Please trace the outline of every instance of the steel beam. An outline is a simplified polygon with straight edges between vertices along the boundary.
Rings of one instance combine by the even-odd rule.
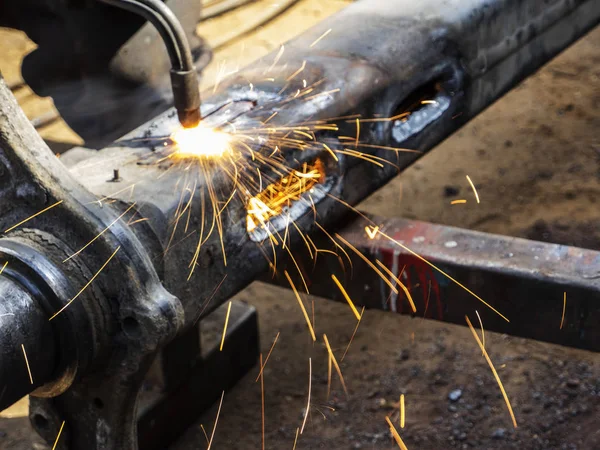
[[[320,225],[331,227],[347,212],[344,203],[355,204],[384,184],[599,22],[600,3],[593,0],[465,0],[411,2],[404,0],[359,1],[289,43],[280,59],[274,53],[222,83],[214,96],[204,96],[203,115],[206,124],[233,126],[240,130],[258,127],[276,112],[268,126],[298,125],[308,121],[356,114],[362,118],[389,117],[408,110],[412,112],[407,121],[363,122],[360,132],[361,151],[390,163],[381,167],[357,158],[341,156],[328,173],[329,194],[315,203]],[[210,184],[226,198],[234,188],[217,165],[193,182],[187,182],[188,192],[181,192],[186,168],[143,163],[157,153],[165,154],[164,140],[178,123],[172,110],[71,169],[73,174],[93,193],[130,204],[135,201],[139,213],[149,219],[145,225],[158,240],[157,248],[172,246],[160,261],[165,286],[183,302],[187,324],[195,322],[202,301],[197,292],[210,293],[226,274],[228,279],[201,314],[206,314],[265,271],[269,265],[263,253],[271,251],[268,239],[260,249],[245,230],[246,199],[237,196],[229,203],[224,217],[222,239],[215,232],[201,249],[201,267],[188,282],[188,267],[196,248],[190,227],[179,227],[173,235],[174,218],[181,202],[190,202],[188,222],[197,230],[210,227],[211,217],[202,216],[201,198]],[[316,134],[316,142],[307,150],[281,149],[288,166],[295,167],[318,156],[328,157],[320,142],[328,142],[331,148],[344,149],[340,135],[356,136],[355,120],[333,120],[339,127],[339,132],[324,131]],[[305,233],[314,230],[314,216],[307,205],[295,222]],[[291,98],[304,84],[316,86],[309,98]],[[251,161],[244,176],[255,177],[257,168],[267,174],[269,169]],[[257,153],[270,154],[256,139],[252,149]],[[114,169],[119,169],[121,184],[110,183]],[[414,150],[396,152],[368,146],[384,146]],[[289,234],[292,247],[302,240],[293,232]],[[414,107],[414,101],[423,97],[432,101]],[[281,223],[272,227],[280,232],[285,225]],[[222,247],[229,260],[224,266]],[[291,77],[301,68],[300,76]]]

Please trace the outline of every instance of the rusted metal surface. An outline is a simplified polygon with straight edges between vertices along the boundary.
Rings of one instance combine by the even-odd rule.
[[[50,210],[27,221],[27,228],[52,236],[58,243],[28,239],[34,250],[48,256],[59,274],[63,269],[60,252],[71,254],[89,244],[89,249],[75,257],[79,273],[68,278],[80,287],[114,256],[79,300],[82,316],[90,321],[95,345],[78,360],[79,373],[65,393],[52,398],[34,398],[31,403],[32,423],[47,440],[53,441],[63,420],[67,421],[61,445],[65,448],[136,450],[136,397],[153,359],[173,338],[184,336],[197,322],[269,268],[264,249],[270,250],[269,241],[257,242],[246,231],[247,205],[239,197],[232,197],[220,219],[222,227],[205,241],[196,256],[197,245],[191,242],[215,216],[201,204],[213,190],[229,196],[234,188],[230,178],[215,164],[187,183],[189,164],[159,164],[156,157],[170,151],[168,137],[177,124],[175,110],[165,113],[67,171],[39,138],[4,85],[0,83],[0,169],[4,175],[0,180],[1,231],[50,206]],[[270,126],[298,125],[308,120],[327,120],[339,126],[339,133],[320,131],[314,139],[338,150],[344,147],[340,135],[353,136],[356,131],[354,121],[334,120],[334,116],[389,117],[410,109],[409,119],[366,123],[361,129],[360,141],[366,153],[389,163],[381,167],[363,160],[340,156],[336,164],[328,164],[325,179],[327,194],[314,207],[295,212],[295,224],[305,233],[314,234],[316,218],[327,229],[340,224],[351,206],[367,196],[599,22],[600,4],[594,0],[466,0],[380,1],[359,2],[290,43],[282,56],[250,67],[224,84],[202,105],[207,124],[244,129],[256,127],[273,115]],[[569,314],[565,334],[578,336],[580,346],[594,348],[597,311],[584,296],[588,285],[574,283],[572,310],[585,319],[580,327]],[[317,158],[329,158],[317,142],[303,149],[281,148],[285,163],[293,168]],[[452,302],[429,297],[429,307],[417,304],[424,314],[442,313],[444,320],[463,320]],[[525,327],[525,313],[514,319],[509,308],[505,309],[515,333],[543,339],[544,330]],[[534,301],[541,309],[544,298],[543,324],[556,314],[554,303],[546,299],[558,294],[542,289]],[[455,267],[467,271],[467,262],[490,268],[483,261],[466,259],[467,253],[456,255]],[[483,323],[492,330],[507,326],[497,316],[486,314]],[[309,99],[292,97],[303,84],[316,87]],[[175,227],[181,204],[189,204],[184,226]],[[435,286],[433,277],[417,267],[417,281]],[[254,155],[270,152],[258,138],[250,145]],[[481,285],[481,296],[492,298],[498,283]],[[505,305],[506,297],[489,301],[522,312],[523,302]],[[288,238],[292,250],[303,241],[293,229]],[[401,262],[389,248],[384,259],[393,267]],[[531,278],[532,274],[516,265],[508,272]],[[260,167],[248,154],[249,178]],[[409,152],[386,151],[373,145],[417,150]],[[476,277],[464,281],[473,291],[479,287]],[[286,221],[272,222],[277,231],[282,231]],[[54,329],[56,336],[64,336],[67,326]],[[414,98],[430,100],[413,108]],[[484,309],[474,301],[468,311]],[[449,291],[451,297],[461,298],[462,292]],[[302,77],[290,76],[302,67]],[[2,320],[2,328],[16,325]],[[370,296],[370,301],[383,302],[382,298]],[[54,293],[63,303],[69,298]]]
[[[477,323],[476,311],[480,314],[485,329],[523,337],[591,350],[600,351],[600,252],[579,248],[484,233],[410,220],[373,217],[368,220],[357,218],[339,231],[339,235],[369,258],[378,270],[385,275],[385,280],[350,249],[338,240],[351,259],[351,264],[344,253],[323,241],[325,246],[337,252],[339,258],[327,254],[319,255],[316,262],[311,258],[300,259],[301,251],[295,255],[304,269],[311,294],[346,302],[331,279],[331,273],[346,281],[344,285],[355,303],[372,308],[404,314],[413,314],[408,298],[398,281],[402,282],[409,292],[417,310],[414,316],[465,325],[465,315],[469,315],[473,323]],[[506,320],[475,297],[474,293],[504,316]],[[280,284],[289,287],[285,279],[278,279]],[[288,264],[288,272],[293,273],[292,264]],[[382,269],[377,260],[389,270]],[[390,284],[395,287],[397,292],[392,291]]]

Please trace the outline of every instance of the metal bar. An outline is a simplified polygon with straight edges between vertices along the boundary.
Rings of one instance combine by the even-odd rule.
[[[477,323],[476,310],[480,313],[485,329],[600,352],[600,252],[584,249],[491,234],[411,220],[370,217],[371,221],[358,217],[338,232],[343,239],[336,239],[350,256],[351,265],[341,250],[322,244],[338,253],[339,257],[321,253],[316,260],[307,256],[294,255],[304,270],[311,294],[345,302],[344,298],[331,279],[332,274],[346,281],[345,288],[355,304],[398,313],[413,314],[408,298],[397,282],[402,281],[417,309],[415,316],[465,325],[465,315],[470,315],[472,323]],[[384,276],[385,280],[344,244],[345,240],[367,257]],[[472,292],[507,318],[508,322],[475,297]],[[290,287],[284,277],[266,280]],[[280,268],[287,268],[290,273],[296,272],[290,262],[281,262]],[[396,288],[397,294],[392,291],[390,284]],[[440,270],[423,261],[428,261]]]
[[[382,168],[363,160],[341,155],[328,174],[329,194],[316,202],[316,216],[306,206],[294,222],[306,233],[314,229],[314,216],[325,228],[333,225],[348,211],[344,203],[355,204],[382,185],[599,22],[600,5],[597,1],[537,0],[429,0],[415,3],[403,0],[373,0],[356,3],[285,46],[286,50],[277,62],[275,53],[222,84],[219,91],[203,103],[205,125],[231,123],[239,130],[255,129],[276,112],[268,125],[274,127],[355,114],[363,118],[388,117],[407,110],[412,113],[407,121],[364,122],[360,130],[361,151],[389,162]],[[235,187],[217,164],[204,169],[196,180],[189,181],[189,165],[169,166],[139,163],[164,148],[165,139],[177,124],[172,111],[161,116],[71,170],[94,193],[137,205],[163,249],[171,248],[160,260],[164,283],[184,304],[188,325],[197,319],[200,304],[207,299],[196,294],[211,292],[225,276],[229,277],[201,314],[208,313],[267,269],[266,253],[272,253],[268,239],[259,246],[249,236],[245,228],[246,201],[241,188],[229,204],[221,233],[214,233],[201,248],[197,273],[188,281],[190,261],[194,258],[198,230],[211,228],[212,215],[203,213],[201,198],[209,199],[209,189],[224,193],[223,202]],[[281,149],[287,165],[294,167],[313,158],[329,156],[317,142],[309,150]],[[340,135],[356,135],[355,121],[338,120],[339,133],[316,132],[316,141],[327,141],[333,149],[344,149]],[[246,154],[240,176],[255,177],[257,169],[270,170]],[[182,226],[172,233],[179,206],[189,203],[184,221],[194,227]],[[252,144],[253,151],[265,156],[271,153],[257,137]],[[305,85],[315,86],[309,97],[293,99],[294,94]],[[109,182],[116,167],[124,181],[118,186]],[[416,148],[417,152],[396,152],[374,147]],[[250,106],[233,118],[230,111],[240,104]],[[292,247],[301,241],[293,229],[289,236]],[[427,98],[431,101],[412,107],[415,99]],[[223,253],[230,256],[225,267]],[[136,189],[123,189],[133,184]]]

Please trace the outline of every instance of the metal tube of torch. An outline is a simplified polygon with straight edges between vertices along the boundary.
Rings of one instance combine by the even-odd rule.
[[[168,51],[172,66],[170,74],[174,105],[177,111],[179,121],[186,128],[196,127],[201,120],[200,105],[200,98],[198,78],[194,65],[189,44],[182,26],[172,11],[160,0],[98,0],[104,3],[113,6],[138,14],[153,24],[159,33]]]

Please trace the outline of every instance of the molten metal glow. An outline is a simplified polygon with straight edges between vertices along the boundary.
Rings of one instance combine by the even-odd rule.
[[[250,232],[260,226],[265,226],[270,219],[280,214],[294,202],[300,199],[303,194],[310,191],[315,185],[323,181],[324,175],[323,163],[318,159],[311,165],[305,163],[299,171],[295,170],[280,180],[270,185],[257,195],[249,199],[247,210],[247,230]]]
[[[231,150],[231,136],[224,132],[218,131],[213,128],[204,127],[201,125],[194,128],[182,128],[173,133],[171,138],[177,145],[177,150],[176,155],[186,158],[193,157],[197,157],[214,158],[219,157]]]

